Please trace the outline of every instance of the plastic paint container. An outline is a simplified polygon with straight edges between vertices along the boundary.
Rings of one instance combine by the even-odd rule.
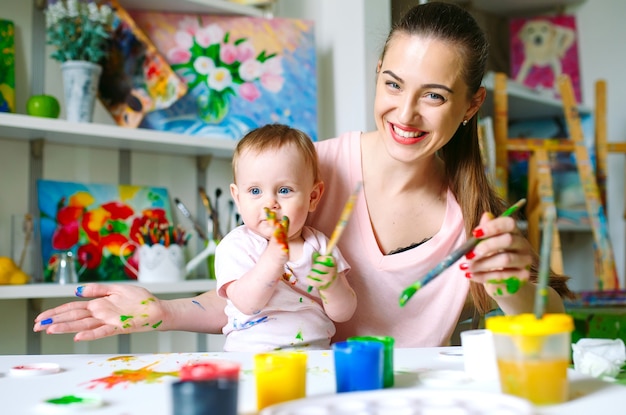
[[[569,390],[567,371],[570,363],[571,333],[574,327],[572,317],[566,314],[545,314],[541,319],[537,319],[534,314],[519,314],[521,315],[491,317],[486,320],[486,329],[492,330],[502,392],[527,399],[537,405],[546,405],[562,403],[568,400]]]

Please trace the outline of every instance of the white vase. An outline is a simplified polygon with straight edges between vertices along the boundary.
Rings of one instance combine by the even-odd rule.
[[[93,112],[98,89],[98,85],[102,69],[101,65],[86,61],[66,61],[61,64],[64,89],[66,120],[74,122],[91,122],[93,117]]]

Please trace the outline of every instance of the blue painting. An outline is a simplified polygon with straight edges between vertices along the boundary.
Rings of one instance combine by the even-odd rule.
[[[156,110],[146,114],[140,127],[179,133],[237,140],[253,128],[270,123],[282,123],[301,130],[308,134],[313,140],[317,140],[317,98],[316,57],[313,22],[298,19],[262,18],[186,14],[128,10],[135,23],[150,39],[169,64],[187,85],[188,93],[166,109]]]

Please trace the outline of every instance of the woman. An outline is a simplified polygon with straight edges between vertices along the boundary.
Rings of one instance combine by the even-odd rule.
[[[458,322],[498,307],[510,314],[532,311],[535,293],[535,281],[538,258],[511,218],[494,218],[506,207],[489,185],[480,156],[477,135],[477,113],[487,94],[481,83],[484,74],[488,45],[484,35],[471,16],[459,6],[433,2],[413,7],[390,32],[378,65],[374,114],[377,130],[366,133],[354,132],[316,144],[327,194],[310,219],[308,224],[330,234],[341,213],[341,207],[357,181],[363,180],[363,191],[338,246],[352,267],[350,280],[358,299],[357,309],[351,321],[338,324],[335,342],[355,334],[392,335],[398,347],[438,346],[447,344]],[[182,330],[217,333],[224,324],[223,302],[212,291],[191,299],[144,301],[152,295],[140,287],[94,284],[79,288],[78,296],[99,298],[86,302],[74,302],[46,311],[37,317],[34,330],[52,333],[77,332],[75,340],[88,340],[120,333],[146,331],[145,322],[138,318],[130,328],[122,329],[120,315],[142,314],[160,322],[158,330]],[[400,293],[472,235],[484,239],[475,249],[421,290],[401,309],[398,304]],[[547,312],[563,312],[563,305],[559,295],[569,295],[564,277],[551,276]],[[521,281],[517,286],[506,286],[505,281]]]

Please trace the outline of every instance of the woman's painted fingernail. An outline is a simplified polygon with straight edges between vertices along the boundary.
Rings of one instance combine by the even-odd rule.
[[[466,258],[471,260],[472,259],[477,255],[474,252],[474,250],[469,251],[466,255]]]
[[[52,318],[48,318],[46,319],[41,321],[40,324],[40,325],[44,326],[42,325],[48,325],[52,323],[53,321],[53,319]]]
[[[459,266],[461,270],[467,270],[469,268],[469,264],[464,262],[459,265]]]
[[[75,295],[78,297],[82,297],[83,295],[83,291],[85,287],[83,286],[79,286],[76,288]]]
[[[474,230],[473,231],[473,236],[476,238],[482,238],[485,234],[482,228],[478,228]]]
[[[470,272],[466,272],[465,274],[465,278],[470,279],[472,278],[472,274]]]

